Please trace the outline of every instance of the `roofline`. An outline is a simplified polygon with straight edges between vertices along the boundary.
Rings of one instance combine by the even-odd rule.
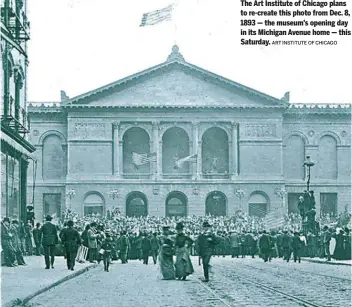
[[[266,94],[256,90],[214,73],[193,64],[187,62],[182,59],[177,58],[175,59],[169,59],[164,62],[121,79],[108,84],[87,92],[74,97],[64,102],[62,106],[67,107],[81,100],[118,86],[150,73],[162,68],[175,64],[182,66],[187,67],[200,73],[208,76],[230,85],[261,97],[275,102],[284,106],[288,106],[290,104],[287,102],[282,100]]]

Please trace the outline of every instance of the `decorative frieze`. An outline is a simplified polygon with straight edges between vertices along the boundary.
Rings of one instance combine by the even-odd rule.
[[[274,124],[246,124],[245,135],[245,136],[250,137],[276,137],[276,125]]]
[[[106,135],[106,128],[105,124],[101,123],[76,123],[74,127],[74,134],[75,138],[85,139],[100,138],[105,137]]]

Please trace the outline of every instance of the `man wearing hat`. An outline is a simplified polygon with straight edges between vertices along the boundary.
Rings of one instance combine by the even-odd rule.
[[[218,243],[218,241],[216,237],[211,231],[211,225],[206,221],[204,221],[202,227],[203,225],[203,233],[199,235],[198,240],[198,253],[199,255],[202,259],[203,270],[205,279],[204,278],[204,282],[208,282],[209,280],[209,265],[210,259],[213,253],[214,246]]]
[[[34,227],[34,223],[35,217],[34,211],[33,213],[34,207],[31,205],[27,205],[26,220],[26,221],[31,223],[32,227]]]
[[[51,223],[52,217],[48,214],[45,219],[46,221],[42,227],[42,245],[44,250],[44,254],[45,262],[46,266],[45,269],[50,269],[50,264],[52,268],[54,268],[55,254],[55,247],[57,243],[58,245],[58,237],[57,230],[55,225]],[[50,262],[49,259],[49,254],[50,256]]]
[[[67,223],[67,227],[65,231],[62,234],[61,240],[64,247],[67,261],[67,265],[68,269],[73,271],[74,270],[75,262],[79,245],[81,245],[82,242],[79,234],[77,230],[73,228],[74,222],[70,219]]]

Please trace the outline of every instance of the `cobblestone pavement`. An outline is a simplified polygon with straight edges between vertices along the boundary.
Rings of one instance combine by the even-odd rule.
[[[202,270],[194,257],[193,261],[195,272],[187,282],[161,280],[157,265],[150,264],[147,266],[138,261],[132,261],[124,265],[117,263],[112,265],[109,273],[103,271],[103,267],[101,266],[54,288],[30,301],[29,305],[34,307],[45,306],[100,306],[145,307],[184,307],[188,306],[197,307],[244,306],[257,306],[284,307],[305,306],[344,307],[350,306],[351,287],[349,281],[337,278],[350,278],[350,267],[339,267],[305,262],[299,263],[287,263],[280,259],[275,259],[269,263],[265,263],[260,259],[235,259],[214,257],[211,261],[211,281],[205,285],[198,280],[202,275]],[[297,296],[313,304],[306,305],[282,294]],[[330,277],[324,277],[316,274],[320,273]],[[270,288],[262,288],[263,285]]]

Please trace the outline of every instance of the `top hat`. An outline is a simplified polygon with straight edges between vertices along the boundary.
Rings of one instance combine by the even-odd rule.
[[[176,230],[180,230],[184,229],[184,224],[182,222],[178,222],[176,226]]]
[[[203,222],[202,226],[205,227],[211,227],[211,226],[208,221],[204,221],[206,222]]]

